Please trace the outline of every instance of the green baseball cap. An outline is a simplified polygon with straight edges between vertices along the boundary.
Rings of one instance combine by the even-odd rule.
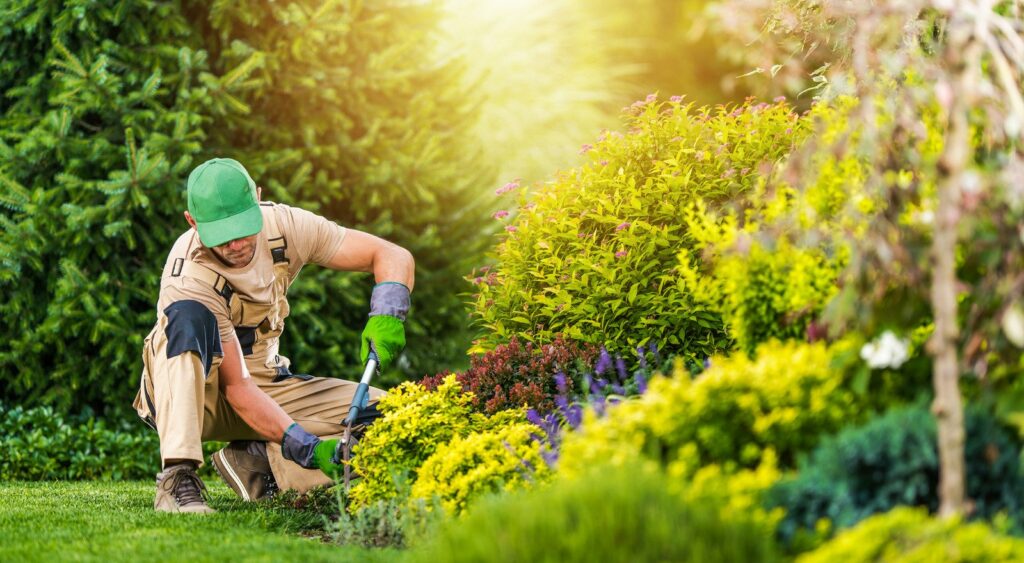
[[[230,241],[259,233],[263,227],[263,218],[258,203],[255,183],[244,168],[238,161],[227,158],[214,158],[199,165],[190,174],[187,181],[187,209],[195,221],[200,239],[206,247],[215,247]]]

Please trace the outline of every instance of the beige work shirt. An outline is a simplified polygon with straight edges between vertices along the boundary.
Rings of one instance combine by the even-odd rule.
[[[288,359],[278,354],[278,343],[290,310],[286,292],[306,263],[326,265],[339,249],[345,237],[346,229],[325,218],[304,210],[286,205],[265,202],[260,205],[264,215],[264,228],[259,235],[253,260],[245,267],[233,268],[225,265],[200,243],[198,233],[191,228],[176,240],[163,269],[157,309],[159,317],[171,303],[182,300],[194,300],[206,306],[216,318],[222,347],[238,339],[250,372],[289,367]],[[229,300],[217,292],[210,284],[186,275],[172,275],[179,259],[195,262],[224,277],[235,295]],[[269,240],[284,236],[286,244],[284,250],[285,262],[274,262]],[[274,236],[272,222],[276,222],[278,233]]]

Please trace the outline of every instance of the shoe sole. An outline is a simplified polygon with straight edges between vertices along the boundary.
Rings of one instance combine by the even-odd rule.
[[[248,492],[237,475],[224,456],[222,451],[217,451],[211,457],[216,472],[228,485],[237,495],[247,502],[252,500]]]

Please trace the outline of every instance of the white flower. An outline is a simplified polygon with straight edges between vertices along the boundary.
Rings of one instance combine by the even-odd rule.
[[[1018,347],[1024,347],[1024,313],[1019,305],[1015,304],[1006,311],[1002,318],[1002,326],[1004,333],[1009,341]]]
[[[890,331],[885,331],[881,336],[863,346],[860,352],[860,357],[867,362],[871,369],[898,368],[909,359],[909,340],[898,338]]]

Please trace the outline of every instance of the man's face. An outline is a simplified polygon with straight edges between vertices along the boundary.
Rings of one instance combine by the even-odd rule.
[[[254,255],[256,247],[258,234],[247,237],[236,239],[210,249],[220,260],[229,266],[234,268],[243,267],[249,264]]]

